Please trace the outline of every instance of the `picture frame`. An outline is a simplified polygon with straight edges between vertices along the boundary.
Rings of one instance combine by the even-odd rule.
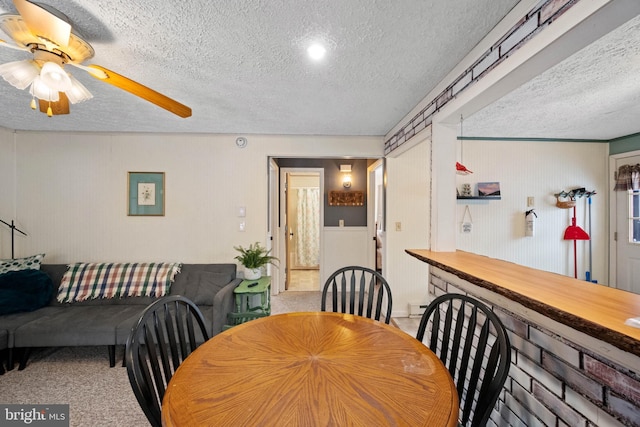
[[[165,172],[128,172],[128,216],[165,216]]]
[[[478,196],[481,198],[501,198],[500,187],[500,182],[480,182],[477,184],[478,192]]]

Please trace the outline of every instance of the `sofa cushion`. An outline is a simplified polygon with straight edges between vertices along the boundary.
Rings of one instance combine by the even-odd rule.
[[[2,274],[11,271],[17,271],[30,269],[39,270],[40,266],[45,254],[39,254],[28,257],[15,259],[4,259],[0,260],[0,274]]]
[[[53,291],[53,283],[50,277],[45,273],[38,270],[31,269],[27,270],[11,271],[0,275],[0,315],[4,315],[14,313],[33,311],[48,304],[51,298]]]
[[[8,342],[9,348],[14,348],[14,333],[16,329],[34,320],[36,320],[45,315],[55,312],[59,308],[55,307],[47,306],[31,312],[14,313],[7,315],[3,315],[0,319],[0,324],[2,328],[7,330],[8,334]]]
[[[57,307],[53,310],[45,313],[37,319],[31,321],[15,329],[14,334],[14,347],[20,347],[79,346],[112,345],[116,344],[116,328],[123,320],[139,314],[146,307],[138,306],[126,306],[110,305],[105,307],[85,306],[79,306]]]
[[[217,292],[233,280],[232,275],[228,272],[213,272],[200,270],[181,273],[180,280],[176,280],[171,290],[171,295],[180,295],[184,296],[192,301],[197,305],[213,305],[213,299]]]

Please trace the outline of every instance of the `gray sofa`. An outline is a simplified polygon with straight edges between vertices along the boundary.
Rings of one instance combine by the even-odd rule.
[[[8,347],[8,333],[5,329],[0,329],[0,354],[1,356]],[[4,367],[2,363],[0,363],[0,370],[0,375],[4,374]],[[2,359],[0,357],[0,362],[1,362]]]
[[[114,366],[116,346],[125,344],[130,331],[142,312],[155,298],[146,296],[103,299],[92,299],[79,302],[61,303],[56,300],[58,286],[67,268],[67,264],[42,264],[40,270],[44,272],[53,280],[54,294],[48,305],[34,311],[9,314],[0,316],[0,351],[5,340],[8,351],[8,370],[14,366],[14,349],[24,350],[20,363],[20,369],[24,369],[31,348],[38,347],[81,346],[107,346],[110,366]],[[181,269],[170,288],[170,295],[182,295],[192,300],[201,310],[206,320],[206,326],[211,337],[222,331],[228,313],[233,312],[234,306],[234,296],[233,291],[242,279],[236,278],[236,264],[182,264]]]

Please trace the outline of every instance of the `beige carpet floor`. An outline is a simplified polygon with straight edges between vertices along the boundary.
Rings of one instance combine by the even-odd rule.
[[[126,369],[121,366],[123,348],[118,348],[117,354],[118,360],[115,368],[109,367],[106,347],[65,347],[61,348],[35,349],[25,370],[21,371],[15,369],[0,376],[0,403],[13,404],[70,404],[70,426],[88,427],[103,426],[147,426],[147,421],[134,396],[129,383]],[[299,311],[319,311],[321,292],[299,292],[285,292],[272,298],[272,314]],[[416,336],[412,328],[417,329],[416,319],[409,319],[406,327],[398,323],[406,319],[394,319],[395,323],[409,334]]]
[[[69,404],[70,418],[69,426],[148,426],[147,420],[139,406],[131,389],[126,370],[118,364],[113,368],[109,367],[106,347],[63,347],[55,349],[38,349],[33,351],[26,369],[22,371],[15,369],[0,376],[0,402],[11,404]],[[122,357],[122,348],[118,356]]]

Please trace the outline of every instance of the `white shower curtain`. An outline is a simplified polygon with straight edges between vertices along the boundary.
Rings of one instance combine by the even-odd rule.
[[[296,255],[298,267],[317,267],[319,264],[319,207],[320,199],[319,188],[309,187],[297,189],[298,200],[297,207],[297,235],[296,245],[297,251]]]

